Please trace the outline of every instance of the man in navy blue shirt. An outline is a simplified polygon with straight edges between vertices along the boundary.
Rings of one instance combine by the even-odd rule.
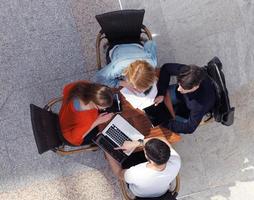
[[[202,68],[195,65],[188,65],[173,63],[168,63],[163,65],[160,71],[159,79],[157,85],[158,89],[158,93],[155,99],[155,105],[160,103],[165,100],[166,95],[169,96],[174,108],[173,119],[168,120],[167,124],[162,124],[171,130],[178,133],[193,133],[196,129],[205,114],[212,110],[215,105],[216,97],[216,92],[211,80],[209,78],[206,73]],[[171,76],[177,76],[177,84],[169,85],[170,80]]]

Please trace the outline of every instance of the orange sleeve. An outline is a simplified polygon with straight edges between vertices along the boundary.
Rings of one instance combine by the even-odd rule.
[[[84,138],[82,138],[85,133],[91,128],[92,124],[92,123],[90,124],[86,124],[82,127],[76,127],[65,133],[64,136],[71,144],[77,145],[81,145],[83,142]]]

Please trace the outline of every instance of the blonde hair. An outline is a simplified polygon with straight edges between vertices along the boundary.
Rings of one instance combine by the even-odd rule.
[[[147,62],[143,60],[137,60],[129,65],[125,70],[123,74],[127,79],[136,89],[145,90],[152,86],[156,79],[156,76],[154,68]]]

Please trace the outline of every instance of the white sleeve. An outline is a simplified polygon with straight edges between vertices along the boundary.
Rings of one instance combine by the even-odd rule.
[[[134,178],[135,180],[135,169],[136,168],[132,167],[128,169],[127,169],[124,174],[124,176],[125,182],[130,184],[135,182]]]
[[[170,147],[171,153],[168,163],[169,161],[171,164],[172,165],[179,171],[181,164],[181,159],[178,153],[174,150],[172,146]]]

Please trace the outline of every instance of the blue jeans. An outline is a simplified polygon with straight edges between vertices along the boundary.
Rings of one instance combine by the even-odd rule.
[[[173,104],[174,110],[178,110],[176,109],[177,105],[181,104],[182,102],[178,97],[177,99],[177,95],[176,93],[178,85],[176,84],[172,84],[174,85],[170,85],[168,89],[172,104]],[[181,116],[177,115],[177,113],[175,113],[176,115],[175,120],[181,122],[186,122],[189,120]]]

